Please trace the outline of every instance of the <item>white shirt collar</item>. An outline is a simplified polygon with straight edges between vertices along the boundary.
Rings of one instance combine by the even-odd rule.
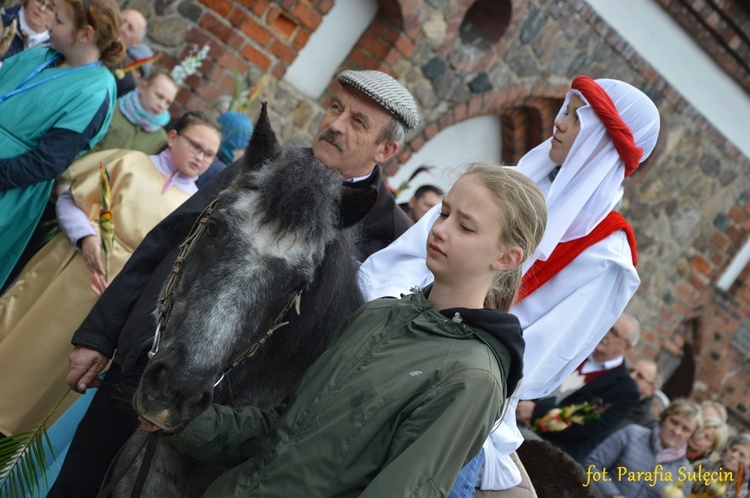
[[[355,183],[361,181],[362,181],[371,177],[374,171],[374,168],[370,173],[364,176],[352,178],[348,179],[343,182],[347,183]]]
[[[623,356],[610,360],[603,362],[597,362],[593,360],[590,355],[584,363],[581,369],[581,373],[584,374],[606,370],[609,370],[617,367],[625,361]]]

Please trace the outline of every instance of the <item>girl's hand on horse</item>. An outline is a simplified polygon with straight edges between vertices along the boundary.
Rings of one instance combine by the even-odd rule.
[[[91,236],[84,237],[81,242],[81,251],[87,268],[94,274],[98,274],[104,276],[105,272],[102,257],[101,243],[98,236],[94,235],[89,235]]]

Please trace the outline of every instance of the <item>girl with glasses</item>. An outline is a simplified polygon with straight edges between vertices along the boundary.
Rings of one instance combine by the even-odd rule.
[[[119,9],[114,0],[89,0],[87,8],[81,0],[58,0],[55,6],[54,16],[50,24],[50,47],[26,50],[5,60],[0,70],[0,287],[4,285],[26,246],[48,200],[54,179],[66,169],[77,156],[93,147],[105,134],[112,116],[116,92],[114,77],[108,68],[123,58],[126,49],[119,39]]]
[[[99,190],[99,163],[105,164],[109,174],[114,224],[114,246],[109,257],[109,282],[115,277],[148,232],[196,191],[195,180],[208,166],[219,147],[221,136],[213,120],[199,112],[189,112],[180,118],[167,137],[168,147],[161,154],[150,156],[138,151],[112,150],[88,154],[75,161],[70,168],[72,187],[58,197],[57,204],[58,218],[63,231],[42,248],[23,269],[15,283],[0,300],[0,372],[17,380],[0,385],[0,433],[9,434],[32,428],[47,414],[64,390],[71,334],[86,316],[107,284],[105,277],[106,260],[102,253],[99,226],[101,204]],[[67,405],[55,415],[62,414]]]

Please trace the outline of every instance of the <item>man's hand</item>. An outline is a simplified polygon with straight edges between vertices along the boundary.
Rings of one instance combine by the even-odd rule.
[[[109,358],[97,351],[81,346],[76,346],[69,354],[70,369],[66,379],[67,384],[75,391],[82,394],[90,387],[98,387],[101,383],[102,378],[98,375],[106,366]]]
[[[516,420],[520,423],[526,425],[527,427],[531,427],[532,421],[533,411],[535,407],[535,402],[531,401],[520,401],[517,406],[516,411]]]
[[[83,238],[81,242],[81,250],[86,267],[94,274],[98,274],[104,276],[105,272],[102,257],[101,241],[97,235],[91,235]]]

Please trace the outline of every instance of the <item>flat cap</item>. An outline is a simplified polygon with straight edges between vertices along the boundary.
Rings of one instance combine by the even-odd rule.
[[[411,131],[419,125],[419,117],[416,104],[412,95],[406,88],[393,78],[385,73],[373,70],[365,70],[361,71],[345,70],[338,75],[337,79],[343,85],[349,85],[364,93],[386,109],[402,124],[407,132]]]

